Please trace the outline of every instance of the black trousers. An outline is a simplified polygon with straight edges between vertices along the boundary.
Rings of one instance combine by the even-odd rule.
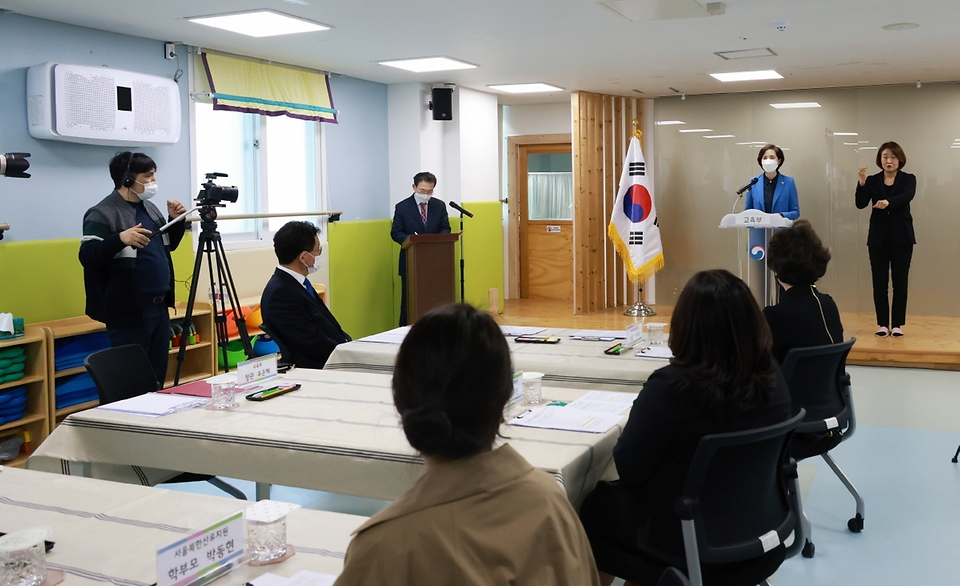
[[[170,326],[168,309],[161,299],[161,303],[155,303],[149,299],[141,299],[142,319],[140,325],[125,327],[108,327],[107,331],[111,342],[111,346],[115,347],[130,344],[136,344],[141,346],[147,354],[159,385],[162,385],[166,377],[170,340]]]
[[[907,301],[908,277],[913,248],[913,244],[895,244],[885,243],[881,245],[868,246],[872,274],[873,292],[878,326],[901,327],[905,322]],[[893,289],[892,314],[888,298],[888,284],[891,280]]]
[[[401,300],[399,322],[400,327],[407,325],[407,296],[406,275],[401,273]]]

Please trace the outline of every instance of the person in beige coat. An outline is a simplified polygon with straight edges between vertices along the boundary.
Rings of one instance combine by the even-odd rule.
[[[430,312],[415,323],[400,348],[393,375],[393,398],[409,443],[423,455],[427,471],[409,491],[358,529],[346,553],[343,571],[336,586],[372,585],[415,586],[599,585],[599,578],[588,539],[568,499],[553,477],[534,468],[507,443],[494,449],[505,405],[513,389],[509,347],[493,318],[467,305],[451,305]]]

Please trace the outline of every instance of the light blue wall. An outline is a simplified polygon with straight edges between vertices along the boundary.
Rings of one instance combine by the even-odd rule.
[[[370,220],[383,219],[389,207],[389,197],[387,85],[334,74],[331,78],[331,88],[335,106],[338,110],[338,124],[325,125],[328,199],[331,209],[343,211],[342,221]]]
[[[13,228],[4,235],[4,241],[45,240],[80,237],[82,214],[114,188],[107,169],[110,158],[122,148],[33,139],[28,133],[26,107],[26,72],[28,67],[50,61],[73,64],[111,67],[172,78],[177,68],[177,60],[164,60],[162,42],[69,25],[7,13],[0,12],[0,152],[22,151],[31,153],[29,179],[0,178],[0,222],[9,222]],[[138,149],[148,154],[158,163],[159,200],[178,199],[184,202],[191,198],[190,159],[187,117],[187,80],[185,76],[179,81],[184,122],[180,141],[174,145]],[[186,61],[181,57],[180,66],[186,69]],[[185,48],[179,47],[178,52],[185,56]]]

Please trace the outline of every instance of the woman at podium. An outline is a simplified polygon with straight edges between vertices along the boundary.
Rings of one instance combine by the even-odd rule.
[[[899,170],[906,164],[906,157],[901,147],[895,142],[885,142],[878,150],[875,163],[883,171],[867,177],[867,166],[859,166],[859,179],[855,195],[857,208],[862,209],[872,204],[867,243],[872,274],[873,290],[878,328],[875,335],[900,337],[904,335],[901,327],[905,322],[908,276],[914,245],[916,241],[910,205],[916,190],[916,176]],[[888,300],[888,280],[892,280],[893,293],[892,314]]]
[[[797,191],[794,179],[779,172],[780,167],[784,164],[784,156],[781,148],[772,144],[768,144],[760,149],[757,159],[758,164],[763,170],[750,190],[744,209],[753,209],[773,214],[777,213],[790,220],[796,220],[800,214]]]

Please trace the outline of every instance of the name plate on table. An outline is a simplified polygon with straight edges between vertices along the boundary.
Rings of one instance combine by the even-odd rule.
[[[642,339],[642,322],[637,322],[626,327],[626,339],[624,345],[627,348],[634,348]]]
[[[233,515],[159,550],[157,556],[157,586],[183,586],[218,576],[230,570],[243,556],[245,543],[243,511]]]
[[[243,387],[255,385],[267,379],[273,378],[278,375],[277,364],[277,355],[274,354],[242,362],[237,365],[238,380],[238,384]]]

